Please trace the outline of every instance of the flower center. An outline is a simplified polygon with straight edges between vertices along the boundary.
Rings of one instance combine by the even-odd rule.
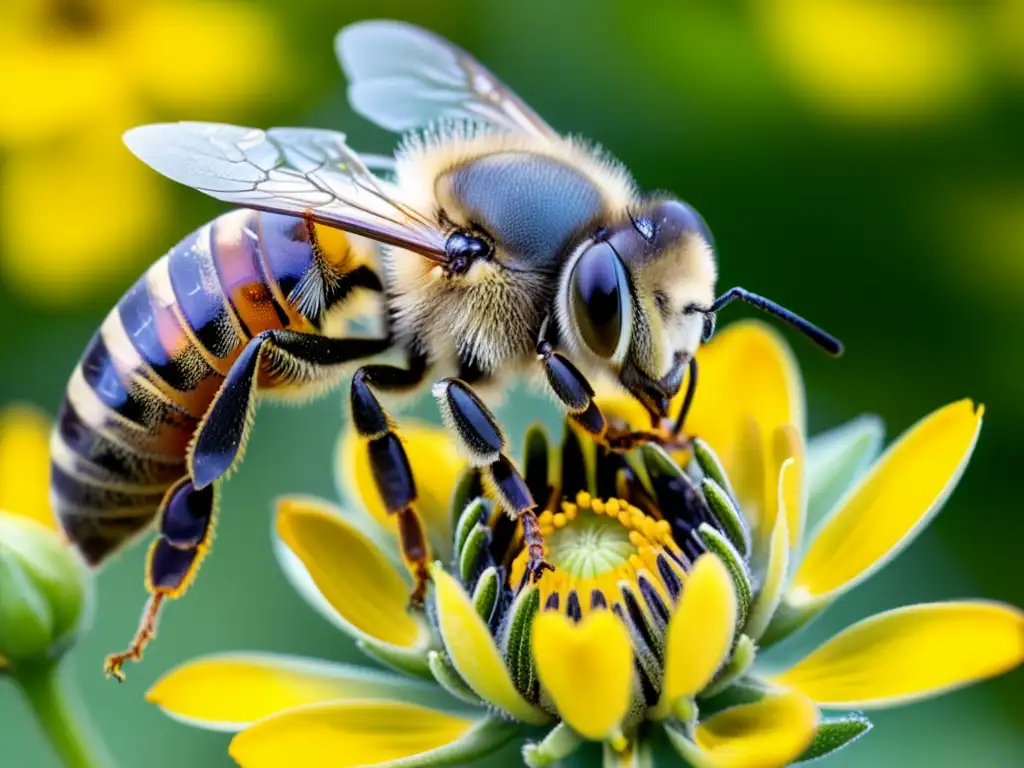
[[[578,619],[590,609],[654,601],[668,607],[673,603],[685,578],[685,558],[674,541],[669,523],[649,516],[635,506],[621,499],[596,499],[581,491],[573,501],[562,501],[558,511],[546,510],[539,514],[538,523],[545,542],[545,559],[555,568],[539,581],[541,604],[545,610],[561,610]],[[524,549],[512,563],[509,584],[521,584],[529,554]]]
[[[579,578],[593,578],[626,563],[635,550],[629,539],[628,532],[613,518],[590,514],[578,519],[574,525],[555,529],[547,541],[549,563]]]

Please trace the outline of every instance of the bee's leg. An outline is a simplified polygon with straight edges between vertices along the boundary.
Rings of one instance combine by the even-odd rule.
[[[257,379],[261,369],[268,369],[282,384],[310,384],[328,379],[334,367],[351,361],[376,355],[390,347],[390,340],[365,338],[337,339],[285,330],[267,330],[252,338],[230,369],[225,380],[197,430],[188,459],[189,471],[197,488],[204,488],[227,473],[241,458],[246,445],[254,414]]]
[[[374,482],[389,514],[396,515],[403,559],[416,581],[410,600],[410,607],[422,608],[428,579],[427,565],[429,553],[422,525],[414,507],[417,496],[415,481],[407,455],[390,419],[372,390],[389,391],[410,390],[424,380],[427,367],[425,357],[415,355],[407,368],[380,364],[361,367],[353,376],[350,395],[353,424],[359,435],[366,440]]]
[[[538,580],[545,570],[553,569],[544,559],[544,547],[535,512],[536,504],[525,481],[505,453],[506,440],[494,416],[466,382],[454,377],[438,381],[432,389],[446,422],[459,438],[470,463],[483,469],[509,516],[522,521],[523,534],[529,553],[527,572],[532,580]]]
[[[137,631],[129,647],[125,651],[107,656],[104,666],[106,675],[125,680],[121,667],[125,661],[139,661],[145,648],[156,635],[158,614],[165,599],[175,599],[184,594],[192,582],[196,572],[212,541],[217,502],[216,486],[212,485],[196,490],[190,478],[184,477],[174,484],[166,493],[158,514],[158,538],[151,544],[146,561],[146,588],[150,594]]]
[[[583,374],[561,353],[554,351],[550,343],[542,338],[537,345],[537,353],[544,366],[549,385],[571,419],[593,436],[595,440],[616,451],[625,451],[647,442],[653,442],[671,448],[681,444],[677,437],[693,397],[696,381],[696,363],[692,362],[687,392],[681,413],[674,430],[663,429],[641,430],[624,430],[611,427],[594,399],[594,390]]]

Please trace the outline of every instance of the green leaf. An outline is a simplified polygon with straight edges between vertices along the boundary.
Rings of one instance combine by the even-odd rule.
[[[808,443],[806,469],[808,504],[805,532],[811,531],[833,508],[855,481],[877,457],[881,451],[884,435],[884,426],[880,418],[872,415],[863,415],[840,426],[816,436]]]
[[[869,719],[860,713],[852,713],[842,717],[822,721],[811,744],[807,749],[795,762],[801,763],[819,759],[833,754],[849,745],[870,731],[873,726]]]

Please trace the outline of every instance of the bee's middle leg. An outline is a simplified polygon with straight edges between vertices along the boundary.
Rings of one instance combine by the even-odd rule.
[[[436,383],[432,390],[447,424],[458,437],[472,465],[483,468],[507,513],[511,518],[521,520],[524,540],[529,553],[526,577],[535,581],[553,567],[544,560],[544,545],[535,513],[536,504],[525,481],[506,454],[506,439],[493,414],[466,382],[456,378],[447,378]]]
[[[399,391],[412,389],[424,379],[426,371],[426,359],[415,357],[407,368],[383,364],[363,366],[354,373],[350,394],[353,424],[358,434],[366,440],[372,475],[378,491],[388,513],[396,516],[403,559],[415,579],[415,585],[410,597],[410,607],[422,607],[426,592],[428,577],[427,566],[429,551],[421,522],[415,510],[417,491],[414,476],[407,455],[390,419],[373,391]]]

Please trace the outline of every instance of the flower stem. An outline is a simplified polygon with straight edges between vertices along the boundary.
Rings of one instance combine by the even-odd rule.
[[[19,666],[17,670],[12,672],[12,678],[16,685],[23,693],[47,739],[66,768],[106,768],[115,765],[105,747],[95,734],[95,730],[88,720],[76,694],[67,683],[58,662],[48,661],[30,666]]]

